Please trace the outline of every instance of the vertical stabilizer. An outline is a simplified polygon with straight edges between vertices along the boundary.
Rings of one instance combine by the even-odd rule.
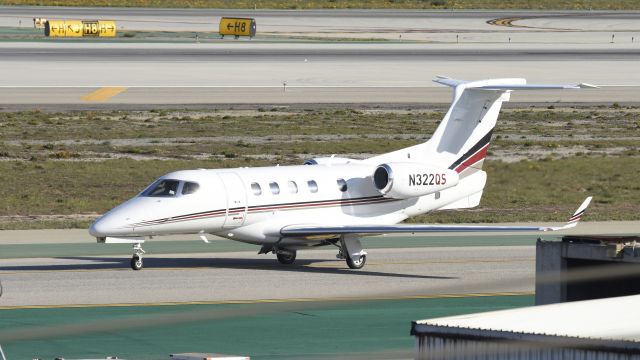
[[[516,90],[577,89],[589,85],[527,85],[526,80],[521,78],[494,79],[475,81],[465,81],[446,78],[439,78],[433,81],[453,88],[453,97],[451,105],[448,111],[430,139],[424,143],[368,159],[368,161],[381,163],[397,161],[408,162],[419,162],[443,168],[452,169],[459,173],[462,178],[482,168],[483,161],[486,156],[493,131],[503,102],[509,101],[511,91]]]
[[[496,89],[485,89],[484,87],[498,84],[503,85],[519,86],[527,84],[525,79],[499,79],[470,82],[451,81],[447,79],[438,79],[437,82],[453,87],[454,91],[452,104],[447,113],[429,141],[424,144],[424,154],[428,156],[424,161],[454,170],[463,177],[481,168],[487,153],[493,130],[503,102],[510,99],[510,90]]]
[[[481,169],[488,150],[492,134],[503,102],[509,101],[511,90],[522,90],[573,89],[593,86],[588,84],[572,85],[528,85],[525,79],[519,78],[491,79],[472,82],[439,77],[435,82],[453,88],[453,99],[448,111],[430,139],[424,143],[371,158],[365,161],[377,164],[399,162],[420,163],[437,168],[455,170],[459,175],[460,181],[456,187],[451,190],[465,197],[443,206],[442,208],[463,208],[475,206],[479,203],[486,180],[486,174]]]

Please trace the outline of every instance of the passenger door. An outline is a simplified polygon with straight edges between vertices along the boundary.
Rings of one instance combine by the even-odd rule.
[[[226,219],[223,228],[229,228],[241,226],[245,221],[247,209],[247,196],[243,181],[238,174],[231,172],[226,173],[220,173],[219,175],[222,180],[225,189],[227,201],[227,206]]]

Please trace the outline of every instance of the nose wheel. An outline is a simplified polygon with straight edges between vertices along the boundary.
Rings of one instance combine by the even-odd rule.
[[[142,256],[145,252],[142,248],[140,243],[135,243],[133,246],[134,255],[132,257],[130,264],[132,269],[135,270],[141,270],[143,267],[143,261]]]

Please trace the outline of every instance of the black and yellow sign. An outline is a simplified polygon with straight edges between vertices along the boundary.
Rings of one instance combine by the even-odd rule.
[[[96,20],[85,21],[79,20],[48,20],[45,25],[45,35],[49,37],[116,37],[116,25],[114,21]]]
[[[224,17],[220,19],[219,27],[219,31],[220,35],[225,36],[225,35],[244,36],[255,37],[256,31],[256,24],[255,19],[251,18],[228,18]]]

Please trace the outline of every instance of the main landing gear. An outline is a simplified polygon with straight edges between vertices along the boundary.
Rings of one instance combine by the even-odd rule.
[[[296,258],[297,251],[293,250],[280,250],[276,252],[277,259],[280,264],[287,265],[293,264]]]
[[[143,261],[142,256],[145,252],[142,248],[141,243],[134,243],[133,246],[133,251],[134,253],[131,260],[131,268],[134,270],[141,270],[143,267]]]
[[[344,235],[339,238],[339,242],[334,240],[330,243],[340,248],[336,257],[340,259],[346,260],[347,266],[351,269],[359,269],[363,268],[366,262],[366,257],[367,253],[362,248],[359,237],[354,235]],[[295,250],[280,248],[274,245],[270,244],[262,247],[258,253],[259,254],[275,253],[279,264],[288,265],[295,263],[297,252]],[[133,262],[132,258],[132,267],[135,269]]]
[[[365,254],[361,255],[356,259],[350,258],[352,257],[347,257],[346,261],[349,268],[354,269],[359,269],[363,268],[366,262],[366,255]]]
[[[355,236],[343,235],[340,239],[340,249],[336,257],[339,259],[345,259],[348,267],[351,269],[359,269],[363,268],[366,262],[366,257],[367,253],[362,248],[359,238]]]

